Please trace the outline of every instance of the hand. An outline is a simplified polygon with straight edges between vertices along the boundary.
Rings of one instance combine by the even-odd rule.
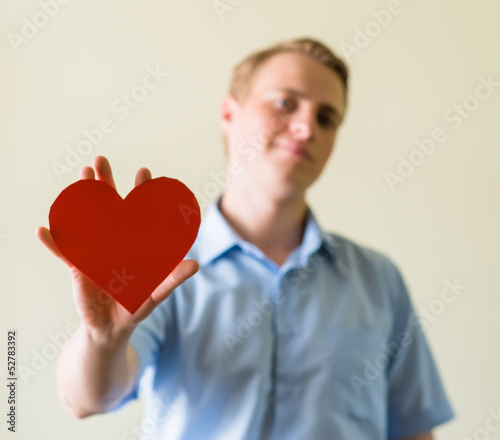
[[[169,276],[159,285],[141,307],[132,315],[119,303],[106,293],[73,265],[62,255],[56,246],[49,230],[44,227],[39,227],[36,234],[40,240],[55,256],[59,258],[68,266],[72,281],[73,295],[76,307],[84,325],[93,339],[102,342],[111,342],[123,335],[129,336],[140,321],[144,319],[162,302],[171,294],[173,290],[188,278],[196,273],[199,267],[198,263],[194,260],[185,260],[179,263]],[[105,182],[116,190],[111,168],[107,158],[98,155],[94,160],[94,167],[84,167],[80,173],[80,179],[96,179]],[[147,168],[140,168],[135,176],[135,187],[152,178],[151,173]]]

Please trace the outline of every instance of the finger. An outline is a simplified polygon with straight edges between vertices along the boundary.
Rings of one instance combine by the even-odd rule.
[[[152,178],[152,177],[151,173],[149,169],[144,167],[140,169],[139,169],[136,175],[135,182],[135,186],[137,186]]]
[[[154,302],[157,305],[167,298],[173,290],[198,271],[199,265],[197,261],[191,259],[182,261],[181,261],[162,283],[158,286],[152,294],[151,297]]]
[[[50,232],[47,228],[43,227],[37,227],[37,235],[39,239],[45,246],[48,249],[58,258],[62,260],[70,269],[73,265],[64,257],[55,244]]]
[[[116,190],[116,188],[112,173],[111,167],[108,160],[103,156],[97,156],[94,160],[94,167],[96,171],[97,177],[98,180],[103,181],[108,184],[114,189]]]
[[[137,311],[134,316],[136,322],[139,322],[146,318],[153,310],[171,294],[173,290],[198,271],[199,265],[197,261],[192,259],[181,261],[176,267],[158,287],[154,291],[148,299]]]
[[[95,175],[93,167],[85,166],[80,172],[79,178],[82,179],[95,179]]]

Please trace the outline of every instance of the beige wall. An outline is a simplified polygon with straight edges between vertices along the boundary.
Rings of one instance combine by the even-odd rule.
[[[78,169],[99,153],[108,156],[114,169],[119,192],[124,196],[132,189],[135,170],[148,165],[154,174],[179,178],[196,191],[210,191],[213,174],[225,169],[218,124],[218,112],[232,66],[248,52],[284,38],[308,35],[322,39],[345,55],[352,70],[350,105],[334,154],[322,178],[310,192],[311,204],[324,227],[389,254],[404,272],[415,305],[427,325],[427,334],[458,418],[436,431],[438,439],[500,438],[500,434],[485,432],[490,411],[500,412],[500,360],[498,339],[500,218],[499,135],[500,86],[486,94],[478,77],[500,80],[500,5],[497,0],[416,0],[386,1],[276,0],[221,0],[232,8],[218,17],[212,0],[162,2],[68,1],[45,22],[43,12],[35,17],[42,28],[24,42],[11,33],[22,36],[24,17],[30,20],[42,8],[37,1],[1,2],[0,77],[0,316],[2,325],[1,348],[4,354],[7,328],[18,329],[19,363],[39,371],[19,383],[19,439],[133,439],[127,433],[140,423],[141,403],[134,403],[119,413],[75,421],[62,408],[55,390],[55,360],[37,357],[40,352],[52,358],[51,335],[71,329],[77,318],[72,302],[70,280],[65,268],[36,241],[35,227],[47,224],[48,208],[62,189],[77,179]],[[74,148],[83,139],[82,130],[97,128],[103,119],[110,119],[114,128],[75,168],[57,178],[53,162],[64,162],[68,146]],[[128,114],[116,105],[121,95],[141,83],[147,68],[158,66],[170,75]],[[391,191],[385,173],[398,173],[399,158],[424,161]],[[440,296],[447,283],[455,280],[466,287],[458,298],[445,304]],[[439,141],[433,155],[419,155],[416,141],[433,136]],[[385,27],[376,29],[374,13],[390,7]],[[457,118],[453,105],[463,103],[471,110]],[[373,33],[367,42],[360,37],[357,28]]]

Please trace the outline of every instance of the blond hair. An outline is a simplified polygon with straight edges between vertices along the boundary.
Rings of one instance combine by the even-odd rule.
[[[285,52],[290,52],[301,53],[310,57],[329,68],[339,76],[344,88],[344,95],[347,101],[348,79],[349,74],[347,65],[339,58],[325,45],[317,40],[310,38],[298,38],[298,39],[283,41],[265,49],[256,52],[249,55],[245,59],[235,66],[230,82],[229,92],[237,101],[244,101],[248,95],[254,75],[258,68],[265,61],[277,54]]]

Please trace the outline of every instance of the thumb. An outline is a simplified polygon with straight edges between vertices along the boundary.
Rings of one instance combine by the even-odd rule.
[[[199,264],[196,260],[188,259],[180,262],[175,268],[155,290],[142,306],[137,311],[134,316],[136,322],[142,321],[144,319],[161,303],[168,298],[175,288],[176,288],[197,272],[199,268]]]

